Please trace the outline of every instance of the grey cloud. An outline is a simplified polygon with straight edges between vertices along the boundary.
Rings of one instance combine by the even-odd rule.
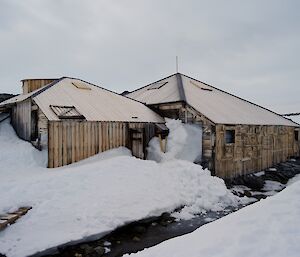
[[[179,56],[181,72],[258,103],[274,109],[279,112],[298,111],[300,87],[297,86],[299,69],[300,21],[298,13],[300,2],[291,0],[249,1],[215,1],[160,1],[156,0],[148,1],[136,0],[110,1],[48,0],[42,1],[0,0],[0,37],[1,41],[0,56],[1,65],[0,74],[0,92],[20,92],[19,80],[28,77],[56,77],[64,75],[78,77],[119,92],[128,89],[133,89],[171,74],[175,72],[175,55]]]

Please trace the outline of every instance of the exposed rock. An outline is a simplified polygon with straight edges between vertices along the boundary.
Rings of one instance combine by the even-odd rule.
[[[285,175],[285,173],[278,171],[275,172],[271,171],[266,171],[264,176],[263,176],[265,180],[270,180],[279,182],[283,184],[286,184],[287,183],[289,178]]]
[[[161,219],[166,220],[170,219],[171,215],[169,214],[171,213],[166,212],[162,213],[161,218]]]
[[[105,254],[105,248],[101,246],[98,246],[94,248],[94,251],[99,255],[97,256],[101,256]]]
[[[243,176],[243,181],[244,183],[242,184],[254,190],[258,190],[258,191],[262,189],[264,185],[265,182],[264,181],[261,177],[259,177],[252,175],[245,175],[247,176]]]
[[[79,247],[84,251],[85,255],[89,255],[95,252],[94,248],[88,245],[88,244],[84,244]]]
[[[258,200],[265,199],[268,197],[266,195],[262,194],[256,194],[251,197],[253,197],[257,199]]]
[[[246,196],[250,198],[251,196],[252,198],[252,195],[250,191],[246,190],[244,190],[244,196]]]
[[[147,229],[143,226],[139,225],[135,226],[134,226],[132,230],[134,233],[138,233],[141,234],[145,233]]]
[[[134,236],[132,240],[135,242],[138,242],[142,240],[138,237],[138,236]]]
[[[0,93],[0,102],[4,101],[15,96],[16,95],[4,93]],[[0,256],[1,257],[1,254]]]

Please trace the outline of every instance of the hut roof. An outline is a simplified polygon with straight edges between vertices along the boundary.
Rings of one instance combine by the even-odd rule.
[[[160,123],[164,122],[164,119],[142,103],[120,95],[108,90],[79,79],[66,77],[63,77],[30,93],[15,97],[1,103],[0,107],[6,106],[32,98],[49,120],[60,120],[59,115],[57,113],[57,106],[66,116],[66,118],[71,118],[71,113],[76,113],[76,117],[81,114],[87,121],[112,121],[135,122],[149,122]]]
[[[133,91],[125,95],[131,98],[142,102],[148,105],[155,105],[165,103],[182,102],[186,103],[205,116],[216,124],[237,124],[260,125],[273,125],[298,126],[298,124],[272,111],[253,103],[219,89],[197,80],[182,74],[178,73]]]

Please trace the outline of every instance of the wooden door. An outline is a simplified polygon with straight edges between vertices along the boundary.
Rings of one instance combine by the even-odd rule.
[[[145,136],[144,129],[142,128],[134,128],[136,129],[131,129],[129,130],[130,134],[130,143],[132,154],[137,157],[143,159],[145,158],[145,139],[144,134]]]

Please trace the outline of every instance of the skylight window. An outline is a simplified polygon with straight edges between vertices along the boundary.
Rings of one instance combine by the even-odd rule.
[[[153,84],[146,89],[149,90],[159,89],[168,83],[169,82],[157,82]]]
[[[50,107],[54,113],[58,116],[59,119],[85,119],[85,117],[73,106],[58,106],[50,105]]]
[[[72,84],[73,85],[77,88],[79,89],[90,90],[91,90],[90,86],[86,83],[79,81],[73,81]]]
[[[201,87],[201,90],[210,91],[212,91],[212,89],[208,88]]]
[[[214,91],[212,89],[207,87],[201,86],[194,82],[195,81],[190,81],[190,83],[202,90],[207,91]]]

